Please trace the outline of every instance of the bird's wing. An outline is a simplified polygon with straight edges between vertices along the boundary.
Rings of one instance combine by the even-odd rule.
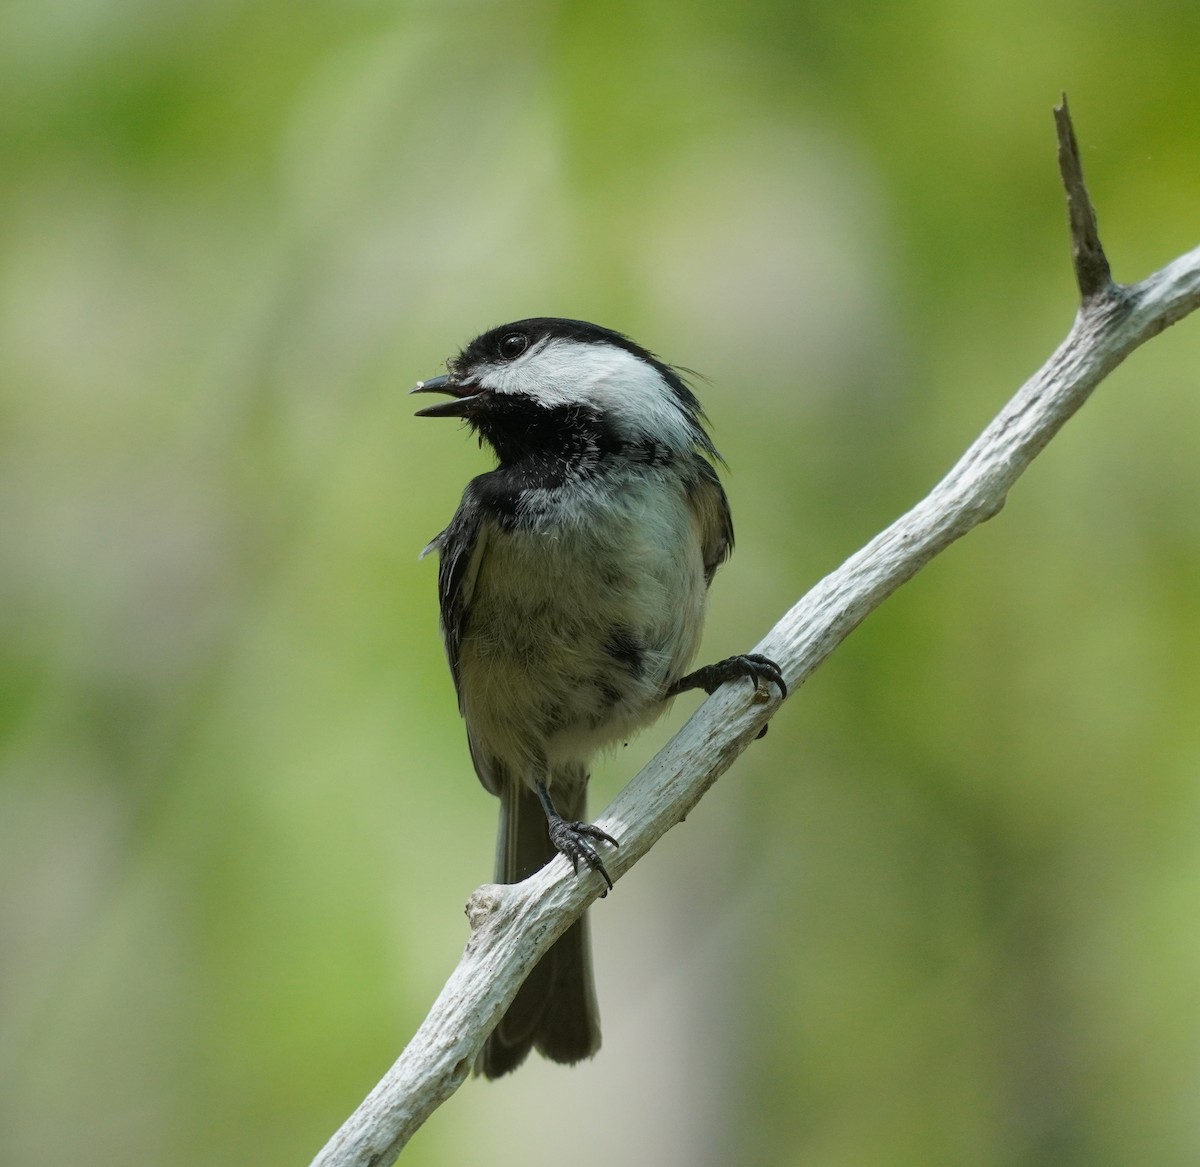
[[[697,475],[689,486],[689,499],[696,517],[700,536],[706,584],[710,584],[717,569],[731,553],[734,540],[731,514],[727,497],[715,470],[707,461],[696,455]]]
[[[439,553],[439,572],[438,579],[441,626],[445,648],[461,711],[462,701],[460,670],[461,647],[467,627],[474,585],[486,541],[481,514],[477,508],[468,506],[465,499],[447,528],[430,543],[425,552],[436,549]]]
[[[462,643],[468,631],[472,598],[480,564],[486,552],[489,527],[478,507],[471,505],[472,484],[464,501],[447,528],[433,540],[425,550],[439,552],[439,596],[443,641],[458,699],[460,714],[465,715],[460,666]],[[468,721],[467,730],[469,747],[475,770],[483,786],[494,794],[500,794],[504,775],[496,772],[496,761],[479,750]]]

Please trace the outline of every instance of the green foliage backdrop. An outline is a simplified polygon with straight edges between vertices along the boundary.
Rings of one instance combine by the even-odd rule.
[[[715,585],[705,657],[748,647],[805,588],[923,493],[1068,329],[1074,293],[1049,107],[1067,89],[1116,277],[1135,280],[1195,243],[1200,216],[1200,8],[1184,0],[894,4],[653,2],[11,0],[0,8],[0,1162],[16,1166],[307,1162],[408,1038],[461,951],[465,897],[490,875],[494,804],[473,779],[436,631],[434,565],[416,558],[486,459],[452,426],[414,421],[403,391],[481,328],[528,314],[581,315],[621,329],[693,369],[726,459],[740,548]],[[570,1071],[538,1064],[499,1084],[468,1083],[409,1146],[411,1164],[904,1165],[1190,1165],[1200,1157],[1200,458],[1200,332],[1190,320],[1134,355],[1035,465],[1000,516],[924,572],[853,636],[687,821],[593,913],[606,1044],[597,1061]],[[667,723],[596,768],[594,803],[601,806],[688,711],[682,700]]]

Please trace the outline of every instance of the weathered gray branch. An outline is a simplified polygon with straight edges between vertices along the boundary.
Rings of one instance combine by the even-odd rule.
[[[1066,101],[1056,112],[1061,170],[1068,197],[1073,255],[1082,302],[1071,331],[1047,362],[1021,389],[929,495],[818,584],[781,619],[755,650],[778,660],[793,693],[863,619],[948,545],[1000,510],[1013,483],[1109,372],[1138,346],[1200,306],[1200,247],[1134,286],[1113,284],[1084,183]],[[314,1167],[381,1167],[392,1162],[417,1128],[466,1078],[480,1047],[538,958],[599,894],[604,884],[594,872],[575,875],[561,857],[522,884],[478,888],[468,905],[472,933],[462,959],[415,1036],[379,1084],[314,1160]],[[775,712],[777,701],[763,693],[748,701],[746,684],[731,684],[711,697],[596,821],[622,842],[605,860],[614,880],[625,874],[669,828],[680,822]]]

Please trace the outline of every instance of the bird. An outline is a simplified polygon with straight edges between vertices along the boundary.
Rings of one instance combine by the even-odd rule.
[[[580,320],[538,316],[498,326],[479,335],[445,363],[448,373],[419,382],[410,392],[445,394],[450,399],[418,410],[417,416],[462,419],[496,458],[496,467],[470,480],[450,524],[421,553],[437,552],[441,630],[474,768],[482,785],[500,800],[495,881],[519,883],[559,854],[613,887],[604,857],[620,841],[585,818],[588,769],[592,757],[658,718],[676,694],[746,678],[788,695],[780,666],[764,655],[743,653],[687,673],[699,644],[710,582],[734,545],[729,503],[714,466],[721,463],[699,401],[681,372],[620,332]],[[533,1048],[552,1061],[572,1065],[599,1050],[600,1034],[586,915],[568,929],[537,963],[477,1056],[476,1073],[495,1079],[517,1068]]]

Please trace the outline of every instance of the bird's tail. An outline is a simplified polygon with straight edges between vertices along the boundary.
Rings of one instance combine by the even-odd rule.
[[[571,1064],[594,1054],[600,1046],[599,1018],[593,982],[587,919],[585,915],[560,937],[529,974],[510,1007],[484,1045],[476,1065],[477,1072],[494,1079],[516,1068],[533,1048],[552,1061]],[[523,880],[544,866],[556,853],[548,835],[546,817],[537,796],[521,782],[508,776],[502,785],[496,868],[496,882],[510,884]],[[580,771],[579,776],[556,773],[553,788],[557,811],[568,821],[585,819],[586,775]]]

